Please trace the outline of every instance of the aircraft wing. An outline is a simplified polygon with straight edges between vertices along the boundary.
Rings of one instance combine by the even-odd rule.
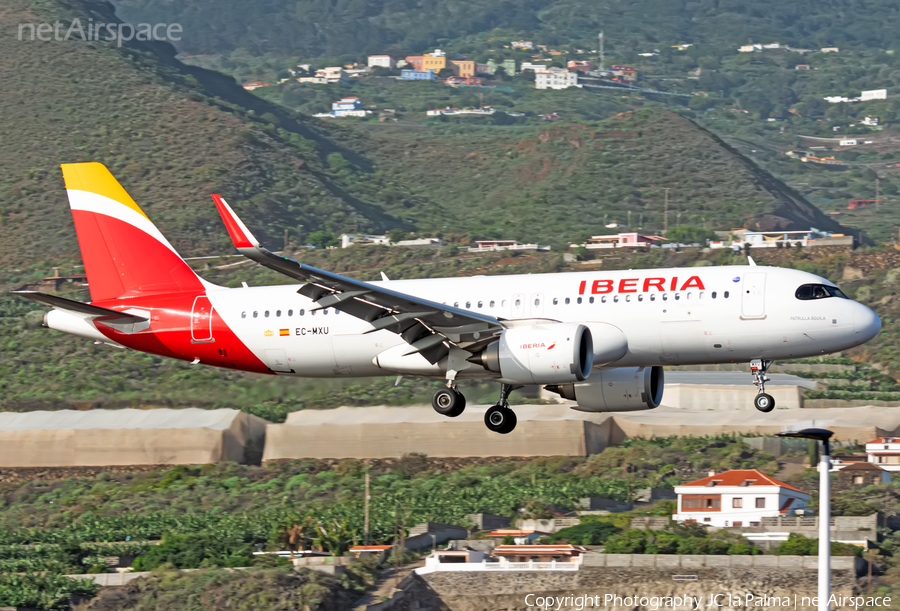
[[[106,322],[110,321],[143,322],[148,318],[101,307],[94,305],[36,291],[11,291],[11,293],[52,308],[92,316]]]
[[[276,254],[262,247],[224,199],[217,195],[212,195],[215,203],[236,248],[250,259],[306,284],[297,292],[315,301],[317,309],[333,308],[369,322],[373,331],[384,329],[400,335],[411,347],[407,354],[419,353],[433,364],[448,355],[452,345],[475,353],[487,345],[504,326],[501,320],[492,316],[452,307],[313,267]]]

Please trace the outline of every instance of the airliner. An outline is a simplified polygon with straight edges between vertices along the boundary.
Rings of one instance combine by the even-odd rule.
[[[433,396],[432,407],[447,418],[461,415],[467,402],[457,386],[460,380],[491,379],[500,383],[499,402],[486,411],[484,421],[489,430],[507,435],[516,427],[516,415],[507,402],[512,389],[538,385],[576,403],[574,409],[592,413],[654,409],[663,400],[664,366],[747,362],[758,392],[754,404],[761,412],[771,412],[776,402],[765,390],[768,369],[775,360],[828,354],[860,345],[878,335],[882,322],[871,309],[846,297],[834,283],[805,271],[749,265],[408,280],[361,281],[300,263],[265,249],[219,194],[212,197],[235,247],[241,254],[302,284],[232,288],[215,285],[197,276],[102,163],[78,163],[61,165],[91,297],[89,304],[31,290],[15,293],[52,308],[43,318],[46,327],[98,342],[198,364],[270,375],[327,378],[375,376],[420,376],[447,381]]]

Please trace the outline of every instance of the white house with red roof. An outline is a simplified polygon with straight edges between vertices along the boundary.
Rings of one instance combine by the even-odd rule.
[[[791,515],[798,510],[805,509],[809,501],[809,494],[754,469],[740,469],[717,473],[711,471],[707,477],[675,487],[678,498],[676,512],[672,519],[681,522],[691,520],[701,524],[718,527],[757,526],[764,517],[774,517]]]
[[[868,456],[868,462],[876,464],[887,472],[895,472],[900,471],[900,437],[881,437],[866,443],[866,453]]]

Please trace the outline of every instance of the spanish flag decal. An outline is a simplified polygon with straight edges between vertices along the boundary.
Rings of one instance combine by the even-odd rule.
[[[290,334],[289,329],[280,329],[279,332],[279,336],[289,336]]]

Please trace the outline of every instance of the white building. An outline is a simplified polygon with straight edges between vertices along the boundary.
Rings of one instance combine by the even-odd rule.
[[[526,41],[521,40],[517,41],[512,41],[510,46],[514,49],[534,49],[535,47],[533,41]]]
[[[833,104],[837,103],[841,103],[855,101],[849,98],[841,96],[827,96],[822,98],[829,103]]]
[[[835,53],[839,52],[839,48],[837,47],[825,47],[827,48],[822,48],[821,47],[820,52],[825,53],[829,53],[833,52]]]
[[[606,249],[636,247],[648,247],[657,242],[666,241],[662,236],[645,235],[634,232],[628,232],[611,235],[597,235],[590,237],[586,243],[582,244],[570,244],[570,248],[575,248],[584,247],[588,249]]]
[[[866,443],[866,452],[868,456],[868,462],[876,464],[888,472],[896,472],[900,471],[900,438],[892,437],[882,437]]]
[[[378,236],[374,235],[354,234],[343,234],[340,236],[341,244],[341,248],[346,248],[355,245],[373,245],[380,244],[387,245],[391,243],[388,237],[384,235]]]
[[[880,99],[887,99],[887,89],[880,89],[878,90],[874,90],[862,91],[859,100],[862,101],[866,101]]]
[[[324,79],[324,82],[328,84],[340,83],[344,83],[348,81],[346,73],[342,67],[326,67],[316,71],[315,78]]]
[[[760,51],[763,49],[763,45],[759,44],[747,44],[749,45],[744,45],[739,48],[738,51],[743,53],[750,52]]]
[[[550,251],[552,247],[535,244],[523,244],[514,240],[482,240],[475,242],[477,246],[468,248],[468,252],[488,252],[512,250],[521,251],[544,252]]]
[[[839,141],[839,145],[842,146],[855,146],[859,144],[859,141],[855,139],[843,139]]]
[[[861,124],[872,127],[879,125],[879,117],[867,116],[859,122]]]
[[[387,55],[373,55],[368,57],[368,67],[379,67],[391,69],[397,68],[396,61],[391,57]]]
[[[422,238],[403,240],[393,243],[388,236],[383,235],[343,234],[340,236],[341,244],[341,248],[345,248],[356,245],[383,245],[394,246],[417,247],[440,247],[447,243],[438,238]]]
[[[793,515],[795,511],[805,509],[809,500],[809,494],[753,469],[727,471],[719,474],[711,472],[707,477],[675,487],[675,491],[678,496],[677,510],[673,517],[676,521],[683,522],[689,520],[702,524],[716,527],[755,526],[761,523],[762,518]]]
[[[559,68],[550,68],[541,72],[535,72],[535,83],[536,89],[565,89],[571,87],[578,87],[578,77],[577,72],[571,72],[567,70]]]
[[[520,70],[522,72],[530,70],[536,72],[542,72],[548,70],[548,65],[529,62],[522,62]]]

